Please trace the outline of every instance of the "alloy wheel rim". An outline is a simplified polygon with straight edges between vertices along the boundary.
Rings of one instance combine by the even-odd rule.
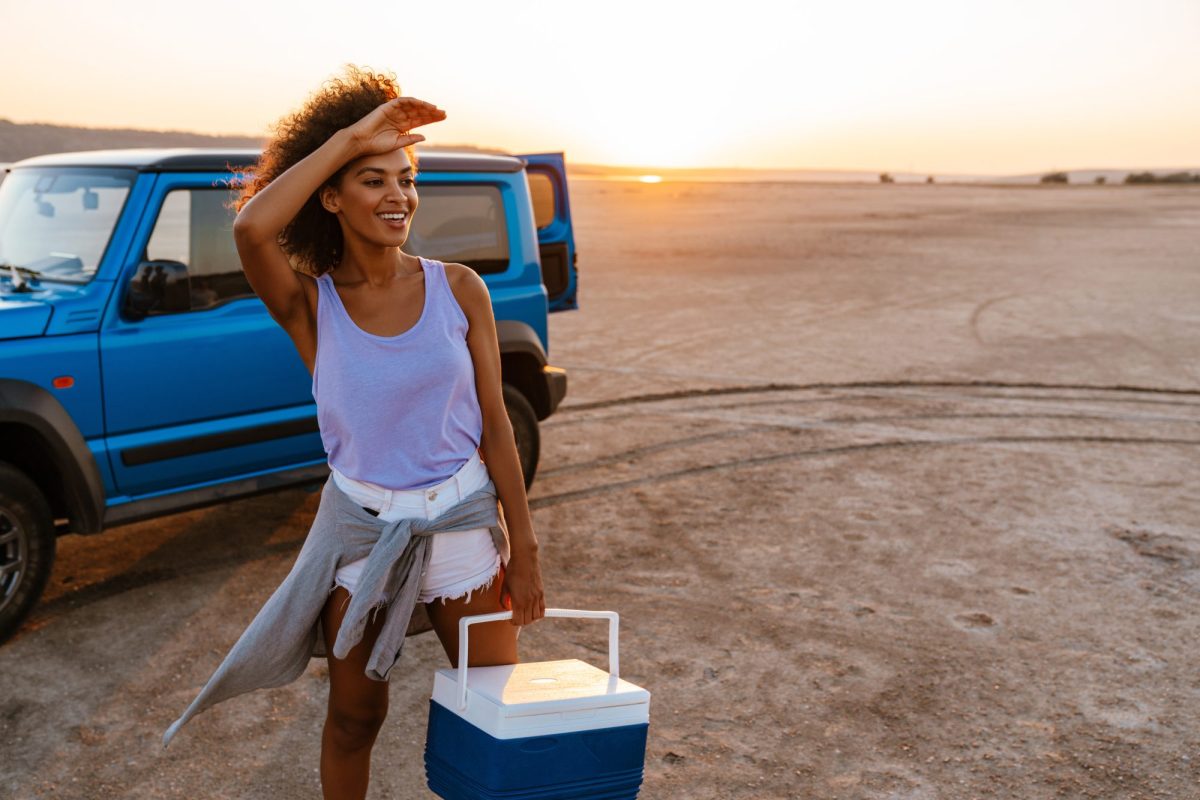
[[[0,610],[4,609],[12,600],[22,579],[25,569],[28,549],[26,532],[16,516],[8,509],[0,506]]]

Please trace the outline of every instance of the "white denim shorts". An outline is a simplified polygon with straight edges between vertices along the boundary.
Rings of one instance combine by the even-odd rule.
[[[452,599],[464,596],[469,600],[471,592],[489,585],[499,570],[501,559],[488,527],[469,530],[438,533],[432,536],[430,561],[422,579],[418,600],[422,602]],[[393,490],[371,483],[347,477],[331,465],[331,472],[336,485],[359,505],[378,513],[379,518],[388,522],[407,517],[436,518],[465,497],[483,487],[490,480],[487,470],[477,450],[468,462],[446,481],[427,489]],[[337,568],[334,582],[354,594],[362,568],[366,561],[365,557]]]

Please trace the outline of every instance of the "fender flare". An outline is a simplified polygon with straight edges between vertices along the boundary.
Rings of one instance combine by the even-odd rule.
[[[519,391],[532,406],[539,421],[552,414],[565,389],[565,383],[558,376],[566,377],[564,372],[548,367],[546,353],[536,331],[526,323],[512,320],[503,320],[496,323],[501,355],[503,380]]]
[[[0,422],[24,426],[36,433],[48,446],[50,459],[62,480],[62,496],[73,531],[83,535],[101,532],[105,499],[102,477],[94,456],[71,416],[55,396],[42,387],[26,381],[0,378]]]
[[[526,323],[513,320],[496,320],[496,326],[500,353],[518,353],[530,355],[535,359],[539,368],[547,364],[547,356],[540,339],[534,329]]]

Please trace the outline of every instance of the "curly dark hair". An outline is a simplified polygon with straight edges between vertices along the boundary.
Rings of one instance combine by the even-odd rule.
[[[351,125],[385,102],[400,96],[400,89],[394,74],[377,72],[347,64],[341,76],[329,79],[295,112],[283,118],[275,125],[273,135],[265,146],[259,161],[234,206],[238,212],[253,196],[286,170],[316,150],[338,131]],[[338,219],[321,205],[319,188],[307,201],[290,223],[280,232],[279,243],[295,266],[313,275],[325,274],[341,261],[344,244]],[[345,170],[347,164],[330,177],[322,187],[338,184]],[[412,145],[405,148],[416,174],[417,156]]]

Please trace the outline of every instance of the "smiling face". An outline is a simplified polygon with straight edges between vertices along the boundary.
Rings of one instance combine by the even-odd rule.
[[[415,171],[406,150],[400,149],[388,153],[361,157],[348,164],[335,184],[322,188],[320,197],[323,206],[338,217],[344,236],[348,241],[353,237],[377,246],[396,247],[403,245],[408,236],[412,217],[418,205],[418,197],[415,182]]]

